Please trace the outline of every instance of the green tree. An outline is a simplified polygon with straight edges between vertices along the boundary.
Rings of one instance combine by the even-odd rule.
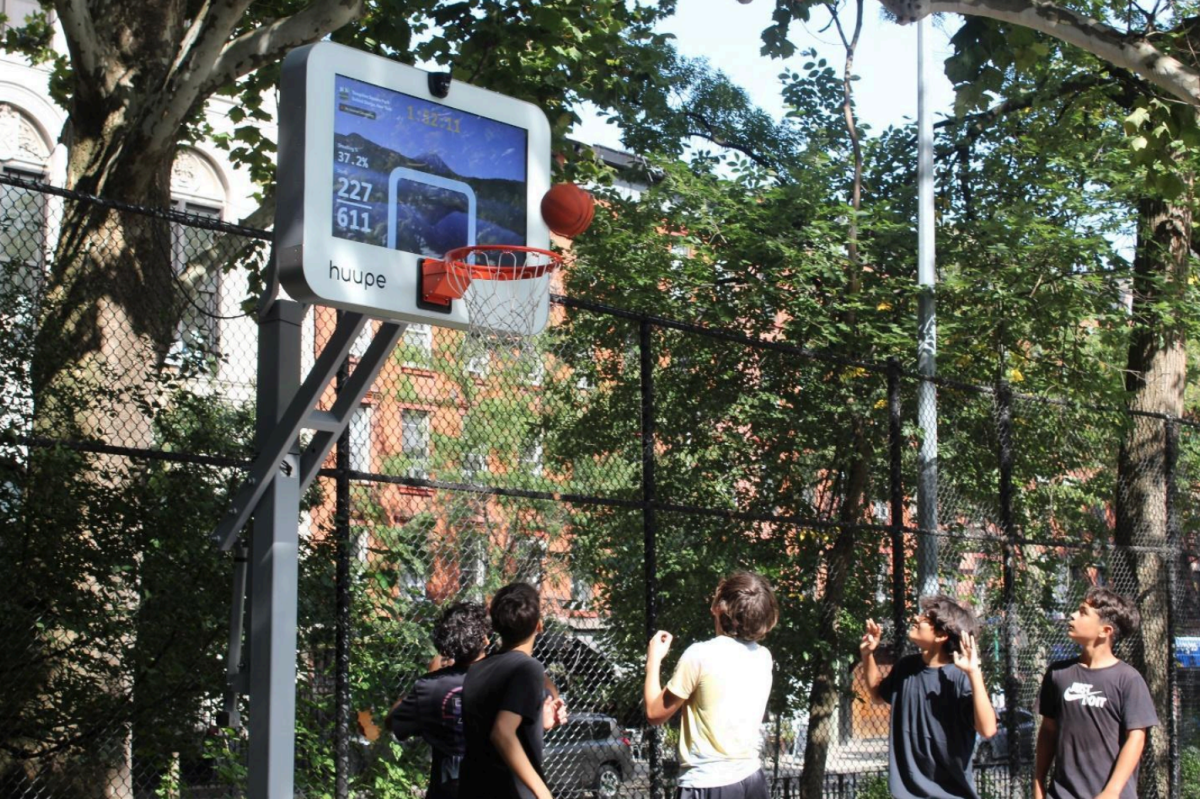
[[[169,207],[171,169],[179,145],[208,134],[202,113],[207,99],[218,94],[238,97],[235,134],[222,142],[264,187],[264,208],[249,221],[265,226],[271,215],[271,163],[274,147],[265,100],[276,85],[280,59],[293,47],[327,38],[387,57],[442,64],[454,77],[535,102],[547,112],[559,140],[574,120],[573,107],[583,99],[607,108],[620,108],[643,91],[657,58],[652,24],[670,5],[567,1],[535,4],[506,0],[470,4],[435,0],[295,0],[266,4],[243,0],[215,5],[184,0],[43,3],[43,12],[5,30],[5,49],[53,65],[50,90],[66,111],[66,188],[153,209]],[[167,356],[187,300],[177,288],[170,223],[84,203],[66,203],[33,335],[27,370],[36,433],[49,438],[98,440],[119,447],[148,447],[157,441],[154,427]],[[120,549],[155,533],[152,516],[125,515],[116,531],[89,530],[92,510],[140,483],[143,474],[115,457],[33,452],[22,480],[25,534],[52,528],[66,554],[71,540],[96,540]],[[97,588],[94,620],[138,603],[127,563],[142,557],[134,549],[114,551],[101,573],[64,574],[38,588],[59,585],[68,596],[82,578]],[[129,738],[120,736],[90,748],[113,769],[108,777],[82,780],[78,793],[131,790]],[[124,655],[138,633],[122,628],[119,652],[100,652],[84,667],[102,675],[114,702],[129,694],[132,665]],[[201,270],[227,268],[245,257],[245,248],[227,239],[212,248],[223,256],[195,258]],[[67,53],[52,51],[51,10],[65,33]],[[65,720],[59,737],[76,741],[85,731],[78,718]],[[95,487],[84,491],[61,479],[63,473],[88,475]]]
[[[1179,310],[1186,307],[1191,267],[1194,157],[1197,134],[1197,76],[1192,9],[1095,4],[1079,9],[1046,2],[939,3],[884,2],[885,7],[902,25],[938,12],[960,13],[968,18],[955,37],[956,52],[948,67],[958,87],[959,113],[963,117],[998,97],[993,113],[975,116],[976,123],[1043,104],[1060,104],[1065,122],[1079,122],[1076,106],[1091,109],[1086,123],[1067,127],[1083,138],[1088,124],[1100,135],[1123,137],[1113,123],[1123,123],[1125,141],[1116,165],[1104,157],[1097,178],[1124,199],[1136,240],[1130,286],[1131,301],[1123,357],[1125,399],[1131,410],[1179,416],[1184,412],[1189,317]],[[1116,544],[1161,546],[1166,540],[1164,461],[1165,436],[1161,426],[1128,425],[1118,453],[1118,488],[1113,499],[1117,514]],[[1166,662],[1144,654],[1166,651],[1165,599],[1156,582],[1164,565],[1158,556],[1129,550],[1123,570],[1150,622],[1142,630],[1136,658],[1145,669],[1161,713],[1166,711]],[[763,33],[767,51],[784,54],[795,47],[786,39],[791,21],[807,18],[815,4],[777,3],[774,26]],[[1143,782],[1159,779],[1158,791],[1165,790],[1165,769],[1145,770]],[[1165,744],[1155,740],[1154,756],[1165,763]],[[1090,155],[1070,146],[1057,154],[1074,153],[1090,161]],[[1051,135],[1048,142],[1062,142],[1061,136]]]

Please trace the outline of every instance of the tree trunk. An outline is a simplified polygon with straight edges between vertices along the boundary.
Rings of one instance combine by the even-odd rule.
[[[1127,362],[1126,382],[1130,409],[1178,417],[1182,414],[1186,381],[1186,334],[1173,311],[1187,286],[1192,220],[1189,195],[1177,203],[1143,198],[1138,207],[1138,239],[1134,265],[1132,317],[1133,327]],[[1161,418],[1133,417],[1119,449],[1115,541],[1120,546],[1160,547],[1167,544],[1165,425]],[[1115,559],[1113,581],[1118,592],[1133,594],[1141,614],[1141,629],[1124,653],[1145,676],[1161,720],[1165,721],[1170,711],[1168,688],[1167,593],[1166,570],[1170,562],[1158,553],[1121,550]],[[1138,794],[1144,797],[1167,797],[1169,775],[1168,742],[1161,726],[1151,734]]]
[[[861,520],[869,479],[871,447],[867,421],[857,415],[852,422],[852,457],[847,474],[846,489],[838,515],[841,524],[827,557],[824,587],[818,606],[817,640],[824,644],[815,650],[809,705],[809,728],[800,787],[799,799],[821,799],[829,749],[836,733],[835,717],[842,689],[839,683],[839,668],[847,662],[842,644],[840,622],[846,589],[857,559],[857,525]]]
[[[61,440],[89,440],[122,447],[145,448],[153,445],[152,416],[158,374],[175,333],[181,309],[173,272],[170,224],[166,221],[80,202],[66,202],[35,338],[31,373],[35,435]],[[174,147],[154,149],[142,135],[136,108],[122,83],[81,86],[87,77],[79,78],[64,139],[69,143],[66,187],[141,206],[168,208]],[[133,624],[107,626],[107,638],[87,645],[72,662],[74,684],[90,687],[97,706],[110,708],[112,715],[88,740],[83,751],[71,746],[49,757],[42,766],[71,780],[81,797],[124,799],[134,796],[135,782],[130,711],[135,685],[124,655],[134,644]],[[114,543],[109,531],[91,528],[87,520],[95,511],[82,498],[73,530],[79,545],[96,557],[74,561],[77,569],[64,571],[56,589],[93,597],[99,614],[132,621],[137,600],[137,553],[106,551]],[[64,490],[62,473],[52,479],[61,462],[53,452],[33,454],[27,497],[31,509],[57,507],[73,494]],[[103,455],[81,458],[79,472],[65,477],[69,481],[92,481],[95,491],[116,493],[135,476],[136,465],[124,457]],[[154,77],[146,65],[170,63],[173,31],[161,30],[125,53],[141,60],[136,69],[144,82]],[[69,740],[98,722],[96,718],[83,718],[55,734]],[[117,59],[105,66],[112,73],[123,67]],[[150,7],[133,12],[156,17]],[[137,524],[136,513],[124,523]]]

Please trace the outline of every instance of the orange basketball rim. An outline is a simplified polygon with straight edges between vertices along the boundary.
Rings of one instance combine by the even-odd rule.
[[[505,281],[537,279],[550,274],[563,264],[563,255],[544,249],[512,245],[472,245],[453,249],[447,252],[441,260],[425,259],[422,263],[422,299],[426,302],[448,306],[453,300],[461,299],[473,281],[480,280]]]

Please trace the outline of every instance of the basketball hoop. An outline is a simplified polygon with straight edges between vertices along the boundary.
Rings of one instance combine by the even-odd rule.
[[[550,277],[563,263],[562,256],[551,251],[529,247],[510,245],[477,245],[457,248],[447,252],[442,260],[424,259],[421,269],[421,296],[425,303],[448,306],[457,299],[466,302],[470,329],[483,331],[505,331],[527,335],[533,332],[535,317],[549,291]]]

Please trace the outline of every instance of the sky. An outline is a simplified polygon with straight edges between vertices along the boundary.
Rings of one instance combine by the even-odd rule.
[[[798,55],[784,62],[759,56],[761,31],[770,25],[775,0],[755,0],[746,6],[734,0],[679,0],[676,15],[660,24],[660,31],[676,34],[675,47],[688,57],[704,57],[746,90],[755,103],[778,119],[783,113],[777,77],[786,66],[797,72],[808,58]],[[860,78],[855,87],[859,120],[878,132],[890,124],[901,124],[916,117],[917,34],[916,25],[900,26],[883,19],[878,1],[866,0],[864,24],[854,70]],[[936,114],[951,114],[953,107],[953,91],[941,64],[950,54],[949,34],[957,28],[960,18],[951,16],[944,23],[934,22],[931,28],[933,60],[930,70],[931,106]],[[820,30],[828,21],[828,15],[818,12],[807,25],[793,24],[790,37],[799,50],[815,48],[841,73],[845,54],[835,29]],[[620,148],[619,132],[588,108],[571,136],[586,143]]]

